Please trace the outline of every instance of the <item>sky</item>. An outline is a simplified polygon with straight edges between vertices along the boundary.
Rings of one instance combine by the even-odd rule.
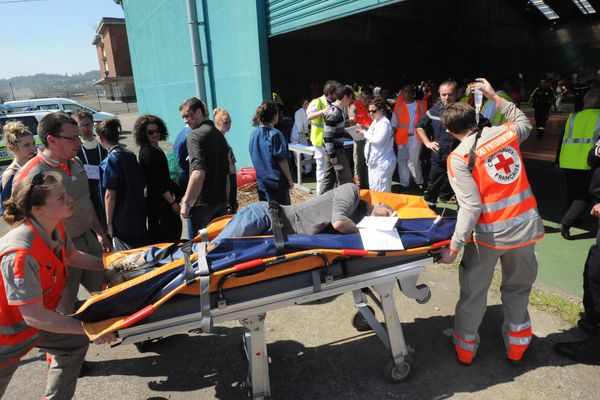
[[[92,45],[96,29],[102,17],[124,17],[122,8],[112,0],[0,0],[0,80],[18,76],[40,73],[75,74],[99,69],[96,47]]]

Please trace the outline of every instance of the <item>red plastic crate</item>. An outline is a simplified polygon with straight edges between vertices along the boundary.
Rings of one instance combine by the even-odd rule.
[[[256,170],[252,167],[242,167],[238,170],[237,177],[237,184],[239,189],[242,189],[246,187],[255,183],[256,181]]]

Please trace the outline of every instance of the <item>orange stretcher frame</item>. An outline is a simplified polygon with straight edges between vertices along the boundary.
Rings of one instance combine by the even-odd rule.
[[[397,251],[374,251],[339,249],[313,249],[300,251],[278,256],[257,259],[237,264],[225,269],[212,273],[210,279],[210,292],[214,293],[221,289],[230,289],[326,266],[341,258],[362,257],[368,258],[401,256],[427,253],[433,249],[447,245],[447,241],[433,245]],[[115,317],[103,321],[82,323],[87,336],[92,340],[104,335],[132,326],[148,316],[177,294],[200,295],[199,276],[192,282],[188,281],[179,286],[157,301],[143,308],[132,315]],[[361,198],[371,204],[382,202],[395,210],[399,218],[405,219],[420,218],[435,218],[436,214],[427,205],[422,197],[361,190]],[[97,301],[116,295],[121,292],[176,268],[180,268],[185,263],[184,259],[178,259],[133,279],[92,295],[78,310],[75,316]],[[224,216],[211,222],[206,230],[210,241],[217,236],[233,216]],[[105,266],[124,256],[145,250],[148,246],[136,249],[106,254],[104,258]],[[222,278],[238,272],[246,271],[251,272],[254,268],[259,272],[226,280],[219,286]],[[154,245],[160,248],[167,248],[172,243]],[[191,261],[197,261],[197,254],[191,254]],[[274,263],[281,265],[277,268],[267,268]],[[201,242],[201,237],[197,236],[193,242]]]

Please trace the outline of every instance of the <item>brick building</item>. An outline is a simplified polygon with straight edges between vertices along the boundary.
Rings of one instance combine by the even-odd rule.
[[[125,101],[135,101],[135,90],[133,81],[132,70],[127,33],[125,26],[125,20],[121,18],[105,18],[101,20],[92,44],[96,45],[100,69],[100,79],[96,84],[101,85],[105,91],[107,99]]]

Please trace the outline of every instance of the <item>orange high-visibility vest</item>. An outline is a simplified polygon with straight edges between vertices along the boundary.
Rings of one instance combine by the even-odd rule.
[[[62,240],[65,244],[61,250],[61,258],[59,259],[43,240],[31,223],[27,220],[27,224],[34,234],[34,238],[29,249],[25,248],[9,248],[0,254],[0,262],[4,255],[11,252],[15,253],[13,270],[15,280],[24,279],[25,256],[29,255],[34,258],[39,265],[39,275],[43,298],[43,304],[46,309],[55,310],[61,298],[61,293],[65,285],[66,275],[65,263],[66,251],[65,231],[61,223],[57,228]],[[38,334],[39,330],[26,324],[17,305],[9,305],[3,279],[0,279],[0,346],[12,346],[24,342]],[[29,349],[18,357],[0,366],[0,368],[21,358],[29,351]],[[35,347],[35,341],[30,348]]]
[[[507,126],[507,130],[487,141],[477,146],[472,153],[475,155],[472,174],[480,193],[482,205],[482,210],[475,227],[475,231],[489,233],[498,232],[517,226],[538,216],[536,201],[526,175],[519,147],[518,135]],[[454,174],[450,164],[451,158],[456,157],[469,164],[470,154],[461,157],[453,152],[447,160],[449,174],[452,178]],[[481,243],[486,246],[496,248],[488,243]]]
[[[408,139],[410,116],[405,101],[397,101],[394,108],[394,112],[396,119],[396,124],[395,139],[397,145],[405,145],[408,143]],[[414,130],[417,123],[427,110],[425,101],[415,100],[416,104],[417,104],[415,116],[413,120],[413,131],[420,143],[421,139]]]
[[[371,117],[369,116],[368,111],[368,105],[364,105],[360,100],[357,100],[353,103],[356,108],[355,117],[355,121],[356,123],[366,127],[369,127],[373,121]]]

